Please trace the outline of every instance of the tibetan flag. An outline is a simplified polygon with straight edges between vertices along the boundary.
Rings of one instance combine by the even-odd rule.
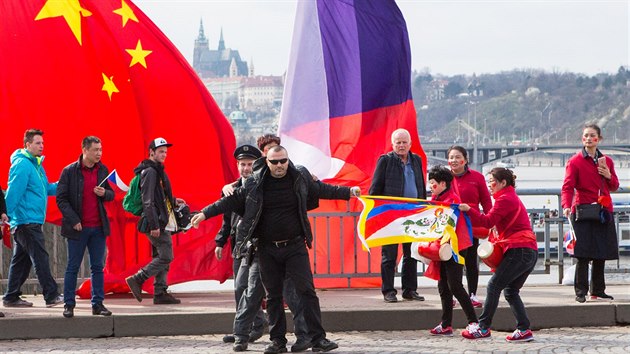
[[[452,204],[408,198],[377,196],[362,196],[358,199],[363,203],[364,208],[360,215],[357,227],[358,235],[365,249],[377,246],[410,242],[414,243],[427,242],[438,240],[442,243],[450,243],[456,263],[464,264],[464,258],[459,255],[458,239],[455,231],[460,212],[456,204]]]
[[[107,177],[106,180],[108,181],[119,189],[124,192],[126,192],[129,190],[129,186],[123,182],[119,175],[117,173],[115,168]]]
[[[101,139],[103,150],[102,160],[106,166],[115,166],[122,180],[132,180],[134,167],[148,156],[148,144],[157,137],[162,137],[172,144],[165,162],[165,170],[170,179],[174,196],[184,199],[193,211],[217,199],[222,186],[236,179],[236,170],[231,156],[236,144],[233,130],[204,85],[182,55],[153,22],[131,0],[1,0],[0,5],[0,126],[3,132],[0,156],[5,160],[15,149],[23,147],[23,133],[30,127],[44,130],[47,175],[51,181],[57,179],[64,167],[80,154],[80,143],[85,136],[94,135]],[[146,236],[136,232],[137,218],[124,213],[118,197],[109,204],[118,207],[118,212],[109,214],[111,227],[105,273],[106,291],[129,291],[123,279],[151,261],[151,247]],[[212,279],[223,281],[232,274],[230,261],[218,262],[214,256],[214,238],[220,226],[220,217],[202,228],[173,236],[174,256],[168,276],[168,284],[201,279]],[[61,216],[54,202],[48,202],[47,222],[58,222]],[[0,185],[6,182],[9,166],[7,159],[0,166]],[[146,282],[146,290],[152,290],[150,282]]]

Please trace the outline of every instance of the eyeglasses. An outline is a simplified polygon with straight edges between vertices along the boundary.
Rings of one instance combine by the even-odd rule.
[[[287,163],[288,159],[289,158],[282,158],[284,159],[274,160],[266,160],[273,165],[282,164],[283,164]]]

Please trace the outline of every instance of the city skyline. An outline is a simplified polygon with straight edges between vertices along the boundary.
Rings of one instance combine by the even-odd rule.
[[[590,1],[503,1],[416,1],[402,0],[397,3],[406,20],[411,44],[413,70],[422,71],[428,68],[433,75],[482,74],[524,68],[563,72],[568,71],[590,75],[601,72],[614,73],[620,66],[629,64],[630,8],[628,0]],[[243,59],[253,63],[257,75],[282,75],[286,69],[292,37],[297,0],[135,0],[136,4],[157,24],[191,63],[194,44],[202,18],[211,49],[218,44],[220,31],[223,30],[226,47],[239,50]]]

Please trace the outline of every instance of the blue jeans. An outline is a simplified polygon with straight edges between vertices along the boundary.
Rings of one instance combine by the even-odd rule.
[[[45,242],[41,224],[25,224],[17,226],[14,236],[15,242],[8,275],[8,285],[3,300],[9,302],[17,301],[21,293],[21,287],[27,279],[30,273],[31,267],[33,265],[39,282],[42,288],[44,297],[47,302],[52,302],[59,295],[57,284],[51,273],[49,262],[49,255],[45,248]]]
[[[265,315],[261,307],[262,299],[264,295],[264,289],[261,282],[259,269],[257,260],[255,258],[251,265],[246,265],[242,258],[236,258],[234,261],[235,286],[236,304],[236,312],[233,331],[234,335],[245,341],[248,341],[250,332],[257,331],[263,332],[265,320]]]
[[[524,284],[528,276],[534,269],[538,256],[537,250],[526,248],[514,248],[505,252],[503,260],[489,281],[487,287],[487,293],[483,311],[479,319],[480,328],[488,330],[491,326],[493,317],[496,311],[501,292],[504,290],[504,296],[510,307],[517,321],[517,329],[522,330],[526,330],[530,328],[530,322],[526,313],[525,307],[519,295],[520,290]]]
[[[75,297],[78,271],[83,259],[86,247],[88,251],[91,273],[91,301],[92,305],[102,303],[104,299],[104,280],[103,271],[105,259],[106,243],[106,237],[103,233],[102,227],[84,227],[78,240],[67,238],[68,262],[64,279],[64,302],[68,305],[76,305]]]

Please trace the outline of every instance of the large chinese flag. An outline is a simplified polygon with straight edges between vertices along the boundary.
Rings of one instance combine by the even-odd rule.
[[[283,145],[287,147],[292,160],[304,165],[314,174],[329,183],[360,186],[364,193],[368,191],[378,156],[392,150],[390,136],[395,129],[404,128],[411,132],[412,150],[426,160],[417,134],[416,115],[411,93],[411,61],[408,35],[405,21],[394,0],[318,0],[299,2],[285,87],[279,130]],[[325,242],[324,231],[317,234],[321,248],[315,249],[316,264],[325,264],[329,247],[340,248],[337,237],[341,238],[346,254],[344,258],[330,261],[336,264],[347,262],[342,269],[353,269],[355,239],[352,233],[353,227],[344,226],[343,230],[349,231],[342,235],[332,233],[330,246]],[[329,210],[345,211],[345,204],[322,202],[319,211]],[[367,256],[362,253],[357,261],[360,271],[367,269]],[[372,270],[379,269],[380,257],[373,257]],[[319,286],[334,285],[334,281],[320,281]],[[356,286],[366,285],[366,281],[354,279]],[[354,203],[350,208],[357,211],[358,203]]]
[[[56,180],[64,166],[76,160],[80,154],[81,140],[86,135],[96,135],[103,140],[103,162],[111,169],[115,168],[126,183],[133,177],[133,168],[148,155],[148,143],[159,135],[173,144],[166,161],[166,170],[172,182],[175,196],[185,199],[193,211],[218,198],[221,186],[235,179],[234,164],[225,156],[230,156],[235,146],[234,134],[228,122],[189,64],[154,23],[129,0],[1,0],[0,5],[0,128],[2,132],[0,150],[0,184],[6,185],[10,154],[22,145],[23,132],[28,128],[44,129],[46,159],[44,164],[50,180]],[[106,273],[106,290],[125,291],[124,277],[136,271],[150,260],[150,247],[143,234],[136,240],[135,219],[121,209],[119,199],[109,205],[113,233],[108,239],[108,255]],[[218,218],[201,230],[174,236],[175,256],[169,275],[169,284],[197,279],[225,280],[231,273],[229,262],[217,262],[214,257],[214,236],[219,228]],[[48,221],[59,222],[60,215],[52,199],[48,207]]]

